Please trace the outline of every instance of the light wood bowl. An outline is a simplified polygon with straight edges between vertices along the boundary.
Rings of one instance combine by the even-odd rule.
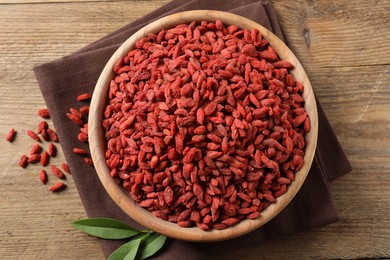
[[[301,64],[292,52],[279,38],[259,24],[240,16],[225,12],[206,10],[195,10],[166,16],[147,25],[135,33],[119,47],[107,63],[98,80],[93,95],[89,117],[89,144],[95,168],[102,183],[108,193],[120,208],[134,220],[145,227],[172,238],[183,240],[204,242],[225,240],[245,234],[262,226],[278,214],[294,197],[302,185],[310,169],[316,149],[318,126],[317,109],[313,90],[309,80]],[[305,101],[305,107],[311,120],[311,132],[306,135],[306,146],[303,166],[297,174],[295,181],[288,187],[288,191],[262,212],[258,219],[250,220],[244,220],[234,226],[221,230],[204,231],[196,227],[188,228],[181,227],[174,223],[168,222],[154,216],[148,211],[137,205],[129,195],[127,191],[118,185],[110,175],[110,171],[105,161],[106,142],[102,125],[103,115],[108,95],[109,83],[113,76],[113,67],[118,59],[125,56],[133,47],[134,42],[150,33],[156,33],[163,29],[171,28],[178,24],[205,20],[214,22],[217,18],[227,25],[234,24],[241,28],[253,29],[257,28],[269,42],[283,60],[287,60],[295,66],[291,73],[297,81],[303,82],[304,88],[303,97]]]

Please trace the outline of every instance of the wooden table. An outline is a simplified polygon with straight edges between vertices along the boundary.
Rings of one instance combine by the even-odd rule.
[[[353,166],[353,171],[335,181],[331,185],[335,205],[340,215],[340,222],[299,234],[278,238],[258,246],[251,251],[238,249],[231,259],[286,258],[338,259],[355,258],[390,258],[390,93],[390,33],[390,0],[291,1],[272,0],[293,49],[304,65],[319,98]],[[168,2],[168,0],[115,0],[0,0],[0,145],[2,149],[0,160],[0,253],[1,259],[102,259],[103,255],[96,239],[87,236],[69,226],[70,221],[86,217],[73,182],[68,178],[68,189],[61,193],[52,194],[38,180],[39,165],[21,169],[18,165],[20,156],[28,152],[34,142],[25,133],[27,129],[34,129],[40,120],[36,115],[37,109],[45,106],[32,70],[33,66],[69,54],[127,23],[140,17]],[[10,144],[5,141],[5,135],[12,126],[19,131],[15,142]],[[59,164],[65,160],[61,152],[51,163]]]

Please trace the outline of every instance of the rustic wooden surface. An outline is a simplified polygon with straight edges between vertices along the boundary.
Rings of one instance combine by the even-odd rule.
[[[272,0],[294,51],[305,67],[314,88],[353,166],[352,172],[338,179],[331,184],[335,205],[340,217],[340,222],[299,234],[278,238],[258,246],[249,251],[238,248],[234,255],[225,256],[221,251],[221,257],[233,259],[287,259],[305,258],[319,259],[390,258],[390,75],[390,33],[390,2],[386,0],[367,0],[345,1],[316,0],[298,1]],[[68,178],[68,189],[58,194],[51,194],[38,180],[39,165],[24,170],[17,166],[20,155],[28,152],[34,142],[24,134],[27,129],[34,129],[40,120],[36,115],[36,110],[45,106],[32,71],[33,66],[69,54],[104,35],[168,2],[164,0],[101,1],[95,0],[0,0],[0,144],[2,151],[0,158],[0,255],[2,259],[103,259],[103,255],[96,239],[87,236],[70,227],[69,222],[86,216],[72,180]],[[12,126],[19,131],[15,143],[9,144],[3,139]],[[60,164],[64,159],[61,152],[51,163]]]

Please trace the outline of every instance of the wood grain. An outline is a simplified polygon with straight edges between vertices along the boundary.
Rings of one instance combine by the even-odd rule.
[[[370,1],[358,0],[354,1],[306,0],[290,1],[272,0],[294,51],[303,64],[314,88],[353,166],[352,172],[331,183],[331,187],[340,219],[337,223],[299,234],[278,238],[250,250],[240,249],[228,256],[221,252],[221,258],[230,259],[308,259],[390,258],[390,207],[390,112],[389,96],[390,92],[390,40],[388,32],[390,2],[385,0]],[[0,9],[0,144],[2,148],[0,159],[0,200],[1,224],[0,255],[5,259],[104,259],[96,239],[84,235],[70,227],[69,222],[86,216],[71,178],[67,179],[68,189],[59,194],[50,194],[38,179],[39,166],[29,167],[24,170],[17,166],[20,154],[27,153],[34,142],[24,134],[27,129],[34,129],[40,120],[35,114],[37,108],[43,107],[44,103],[32,71],[33,66],[71,53],[104,35],[168,2],[170,0],[132,1],[50,1],[9,1],[1,0]],[[5,143],[4,138],[10,127],[14,127],[19,131],[14,144]],[[61,152],[53,162],[59,165],[64,160]],[[49,174],[50,181],[56,180]]]
[[[274,0],[273,2],[284,28],[289,28],[286,32],[288,38],[292,43],[296,43],[292,49],[300,59],[304,66],[327,67],[377,65],[390,64],[390,35],[388,32],[388,26],[390,23],[390,6],[388,0],[371,1],[359,0],[351,2],[345,1],[311,0],[305,1],[301,0],[297,1],[292,1]],[[369,36],[366,35],[367,30],[370,30]]]

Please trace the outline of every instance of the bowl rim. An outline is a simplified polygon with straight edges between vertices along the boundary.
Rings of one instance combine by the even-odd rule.
[[[317,108],[313,90],[309,80],[301,64],[293,53],[278,37],[261,25],[247,18],[227,12],[210,10],[194,10],[171,14],[151,22],[130,36],[113,54],[101,72],[92,96],[90,113],[88,122],[89,146],[96,171],[102,184],[115,203],[131,218],[143,226],[166,236],[180,240],[204,242],[221,241],[243,235],[260,227],[273,218],[287,206],[300,189],[307,176],[314,158],[318,134],[318,121]],[[276,51],[281,59],[289,61],[295,67],[290,72],[296,80],[302,82],[304,86],[303,97],[305,101],[305,108],[309,103],[312,108],[308,112],[311,124],[311,131],[305,135],[306,144],[303,167],[296,173],[296,179],[289,185],[286,193],[277,198],[277,202],[272,204],[262,211],[259,218],[244,220],[235,225],[222,230],[214,230],[204,231],[196,227],[181,227],[174,223],[160,219],[136,204],[129,195],[110,175],[110,171],[105,161],[106,142],[102,126],[103,114],[108,95],[109,83],[113,77],[113,68],[119,58],[124,56],[133,48],[134,42],[151,32],[156,33],[163,29],[171,28],[178,24],[204,20],[213,21],[220,19],[225,25],[234,24],[241,28],[246,28],[250,30],[256,27]]]

